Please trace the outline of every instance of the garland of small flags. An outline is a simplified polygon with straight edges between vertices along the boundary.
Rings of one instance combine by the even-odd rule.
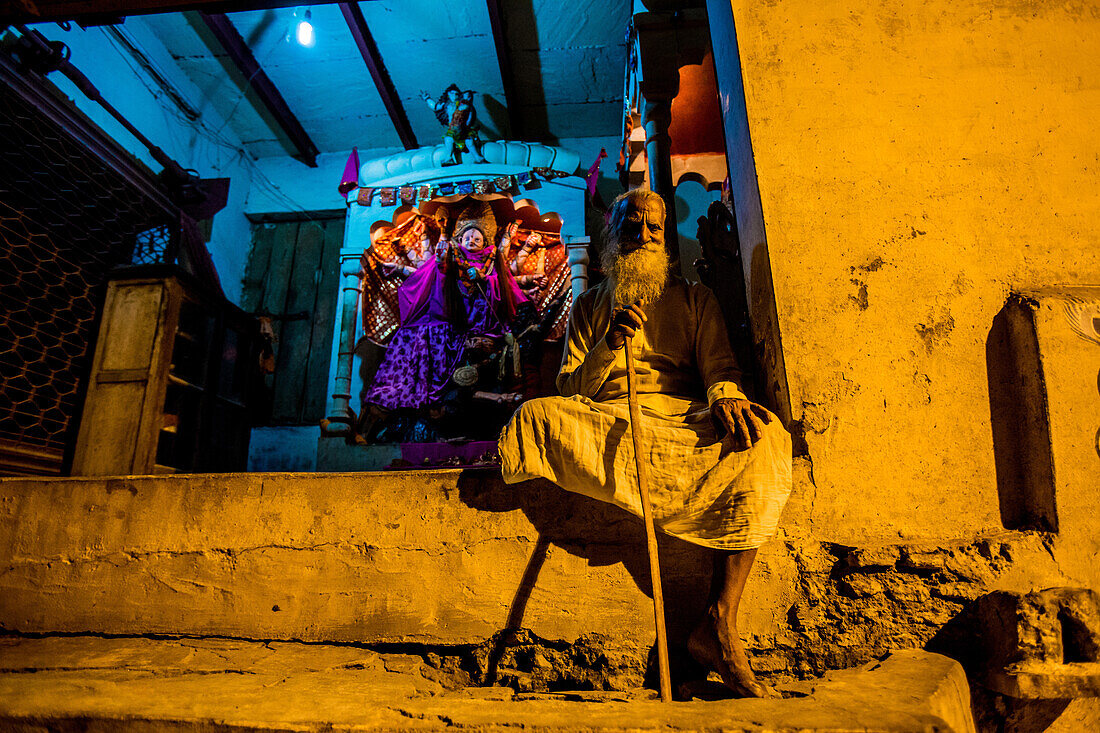
[[[357,203],[364,206],[369,206],[376,201],[380,206],[413,205],[442,196],[502,193],[510,195],[519,195],[521,186],[525,191],[540,187],[539,176],[548,181],[572,175],[564,172],[536,166],[532,171],[483,179],[476,179],[436,184],[409,185],[383,188],[360,187],[357,196]]]

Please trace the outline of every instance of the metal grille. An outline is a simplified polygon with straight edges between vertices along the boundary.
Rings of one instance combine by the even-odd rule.
[[[18,472],[59,472],[65,447],[70,442],[82,399],[81,386],[93,349],[106,274],[113,265],[131,262],[139,232],[143,258],[154,252],[163,235],[150,233],[172,220],[134,185],[109,168],[49,118],[8,87],[0,83],[0,211],[0,442],[6,454],[36,455],[36,464]]]
[[[169,253],[171,249],[172,238],[178,230],[165,224],[139,232],[136,236],[133,252],[130,264],[139,265],[163,264],[169,261]]]

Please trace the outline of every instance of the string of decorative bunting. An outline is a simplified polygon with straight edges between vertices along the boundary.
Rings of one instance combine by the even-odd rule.
[[[364,206],[369,206],[375,203],[382,206],[405,205],[413,205],[442,196],[503,193],[513,196],[518,195],[522,189],[529,190],[540,187],[539,177],[548,181],[572,175],[564,172],[536,166],[530,171],[490,178],[468,180],[435,184],[426,184],[376,188],[372,187],[360,187],[357,196],[357,203]]]

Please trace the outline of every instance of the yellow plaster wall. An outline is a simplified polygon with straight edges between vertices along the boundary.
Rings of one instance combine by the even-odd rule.
[[[803,487],[817,537],[845,542],[966,536],[1000,527],[986,364],[986,338],[1010,292],[1046,286],[1100,284],[1100,8],[1084,3],[894,0],[852,4],[835,0],[733,1],[732,6],[792,410],[805,427],[812,481]]]

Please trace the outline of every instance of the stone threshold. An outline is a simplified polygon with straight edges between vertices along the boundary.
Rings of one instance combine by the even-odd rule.
[[[497,441],[464,441],[421,443],[382,443],[358,445],[349,445],[343,438],[321,437],[317,444],[316,471],[321,472],[357,472],[483,469],[499,472],[499,468],[495,461],[497,450]]]
[[[203,731],[426,730],[451,728],[478,731],[517,729],[548,731],[646,731],[651,730],[973,732],[969,693],[963,668],[947,657],[916,650],[899,651],[864,667],[833,672],[820,679],[780,685],[781,699],[755,700],[707,699],[663,704],[648,690],[518,693],[503,687],[459,688],[427,658],[412,654],[380,652],[352,645],[269,642],[208,638],[163,638],[42,635],[0,637],[0,729],[7,731]]]

